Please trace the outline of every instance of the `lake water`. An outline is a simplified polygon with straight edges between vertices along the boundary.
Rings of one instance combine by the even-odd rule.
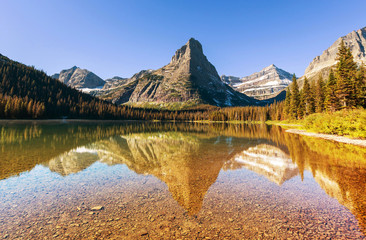
[[[157,123],[129,122],[55,122],[44,123],[12,124],[3,122],[0,126],[0,238],[13,239],[287,239],[365,239],[366,215],[366,149],[344,144],[286,133],[281,127],[262,125]]]

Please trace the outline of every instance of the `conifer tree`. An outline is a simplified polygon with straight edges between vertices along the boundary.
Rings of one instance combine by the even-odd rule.
[[[297,82],[297,79],[295,74],[293,74],[291,88],[291,92],[290,109],[290,117],[293,119],[297,119],[297,110],[299,106],[300,102],[300,97],[299,90]]]
[[[322,77],[319,77],[319,78],[316,84],[315,95],[315,101],[316,109],[315,109],[317,113],[319,113],[324,111],[324,103],[325,95],[324,86],[324,82]]]
[[[303,91],[302,93],[305,110],[304,115],[309,115],[313,113],[314,113],[314,103],[313,92],[310,86],[308,79],[305,76],[304,83]]]
[[[337,56],[338,61],[336,67],[335,73],[337,80],[337,88],[336,92],[338,97],[340,101],[340,108],[353,108],[356,104],[356,76],[357,66],[353,59],[352,52],[351,54],[350,48],[346,47],[342,39],[340,44]]]
[[[291,90],[288,88],[287,88],[285,101],[284,108],[284,115],[285,119],[289,119],[290,117],[290,111],[291,95]]]
[[[305,108],[305,103],[304,101],[305,97],[303,91],[300,91],[300,100],[299,105],[297,111],[297,115],[298,119],[302,119],[304,117],[306,109]]]
[[[333,112],[339,109],[339,100],[338,100],[336,92],[337,84],[334,74],[333,70],[331,69],[325,89],[325,101],[324,105],[326,110],[330,112]]]

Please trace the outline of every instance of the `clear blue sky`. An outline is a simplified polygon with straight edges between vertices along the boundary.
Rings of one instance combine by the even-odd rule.
[[[134,0],[128,1],[84,0],[0,0],[0,53],[10,58],[46,71],[49,75],[75,65],[92,71],[103,78],[115,76],[128,77],[143,69],[157,69],[168,63],[175,51],[187,42],[190,37],[194,37],[202,43],[205,54],[220,74],[239,76],[246,76],[273,63],[287,71],[302,76],[305,69],[315,56],[319,55],[339,37],[366,26],[366,0],[279,0],[275,1],[255,0],[248,1],[180,0]]]

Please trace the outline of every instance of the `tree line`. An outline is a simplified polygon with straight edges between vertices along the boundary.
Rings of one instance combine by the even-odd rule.
[[[364,64],[357,66],[357,64],[354,60],[349,47],[346,47],[343,41],[340,44],[336,59],[337,61],[335,68],[330,70],[328,79],[325,83],[321,76],[315,83],[310,84],[307,78],[305,77],[302,90],[300,91],[295,74],[293,77],[293,82],[290,89],[288,89],[284,105],[284,113],[283,115],[285,119],[301,119],[313,113],[329,112],[333,112],[344,109],[351,109],[355,108],[366,107],[366,72]]]

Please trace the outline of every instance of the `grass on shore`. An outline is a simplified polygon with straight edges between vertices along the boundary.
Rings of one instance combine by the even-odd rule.
[[[307,129],[312,131],[316,131],[328,134],[334,134],[344,136],[348,136],[356,138],[366,138],[366,109],[355,109],[353,110],[344,110],[332,113],[323,113],[313,114],[305,118],[302,125]]]
[[[350,110],[343,110],[332,113],[318,113],[312,114],[308,116],[301,120],[274,121],[268,121],[267,124],[271,124],[280,125],[286,128],[295,128],[313,132],[329,134],[344,136],[355,138],[366,138],[366,109],[354,109]]]

